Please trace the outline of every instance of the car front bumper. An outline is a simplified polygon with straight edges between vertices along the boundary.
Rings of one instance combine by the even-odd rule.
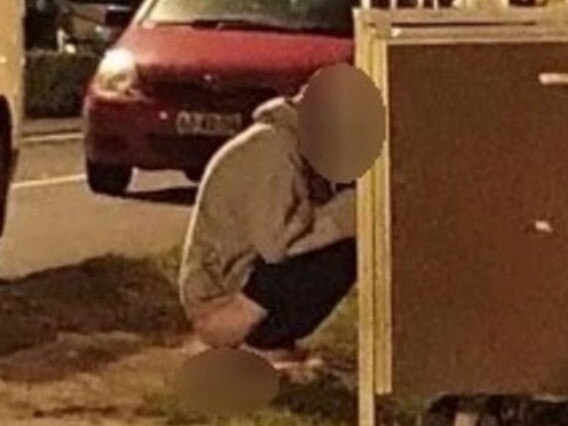
[[[147,169],[175,169],[196,171],[204,168],[216,151],[240,129],[234,128],[229,132],[224,132],[222,136],[201,136],[195,135],[180,136],[177,126],[180,113],[191,113],[195,115],[213,115],[223,117],[241,115],[240,128],[250,125],[252,113],[261,103],[278,95],[277,91],[269,85],[223,85],[210,88],[195,81],[144,81],[129,95],[109,97],[98,93],[93,85],[89,88],[84,107],[87,125],[86,132],[87,159],[101,163],[127,165]]]
[[[90,95],[86,98],[84,109],[86,120],[86,156],[90,161],[108,164],[126,165],[146,169],[189,169],[204,168],[217,149],[223,145],[230,136],[222,137],[183,136],[177,135],[175,120],[180,109],[179,105],[147,99],[123,98],[107,98]]]

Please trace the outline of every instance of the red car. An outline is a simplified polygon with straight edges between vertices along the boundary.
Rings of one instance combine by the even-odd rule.
[[[351,62],[353,54],[352,7],[359,2],[352,0],[146,0],[113,48],[107,52],[89,88],[84,107],[87,125],[86,140],[86,166],[90,188],[97,193],[122,194],[130,182],[133,168],[183,170],[191,181],[199,179],[209,159],[222,144],[249,124],[252,111],[262,102],[277,95],[294,93],[317,68],[339,62]]]

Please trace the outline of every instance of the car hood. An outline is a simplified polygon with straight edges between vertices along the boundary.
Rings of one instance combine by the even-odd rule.
[[[278,90],[283,90],[287,87],[300,85],[313,72],[320,67],[339,62],[348,62],[352,61],[353,43],[351,39],[321,35],[310,35],[294,33],[262,32],[258,31],[194,29],[188,26],[169,26],[157,27],[131,26],[125,33],[119,42],[118,47],[128,49],[134,54],[143,80],[155,82],[189,82],[202,79],[208,76],[220,84],[243,85],[251,84],[271,86]]]

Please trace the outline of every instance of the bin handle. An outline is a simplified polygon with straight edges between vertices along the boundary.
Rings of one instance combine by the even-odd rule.
[[[568,85],[568,72],[564,73],[548,72],[544,72],[539,74],[539,82],[543,85],[547,86],[562,85]]]

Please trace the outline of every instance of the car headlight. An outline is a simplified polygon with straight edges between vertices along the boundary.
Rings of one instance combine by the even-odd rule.
[[[134,56],[128,50],[120,49],[114,49],[106,53],[99,66],[94,81],[97,91],[113,95],[126,94],[130,92],[137,80],[137,66]]]

